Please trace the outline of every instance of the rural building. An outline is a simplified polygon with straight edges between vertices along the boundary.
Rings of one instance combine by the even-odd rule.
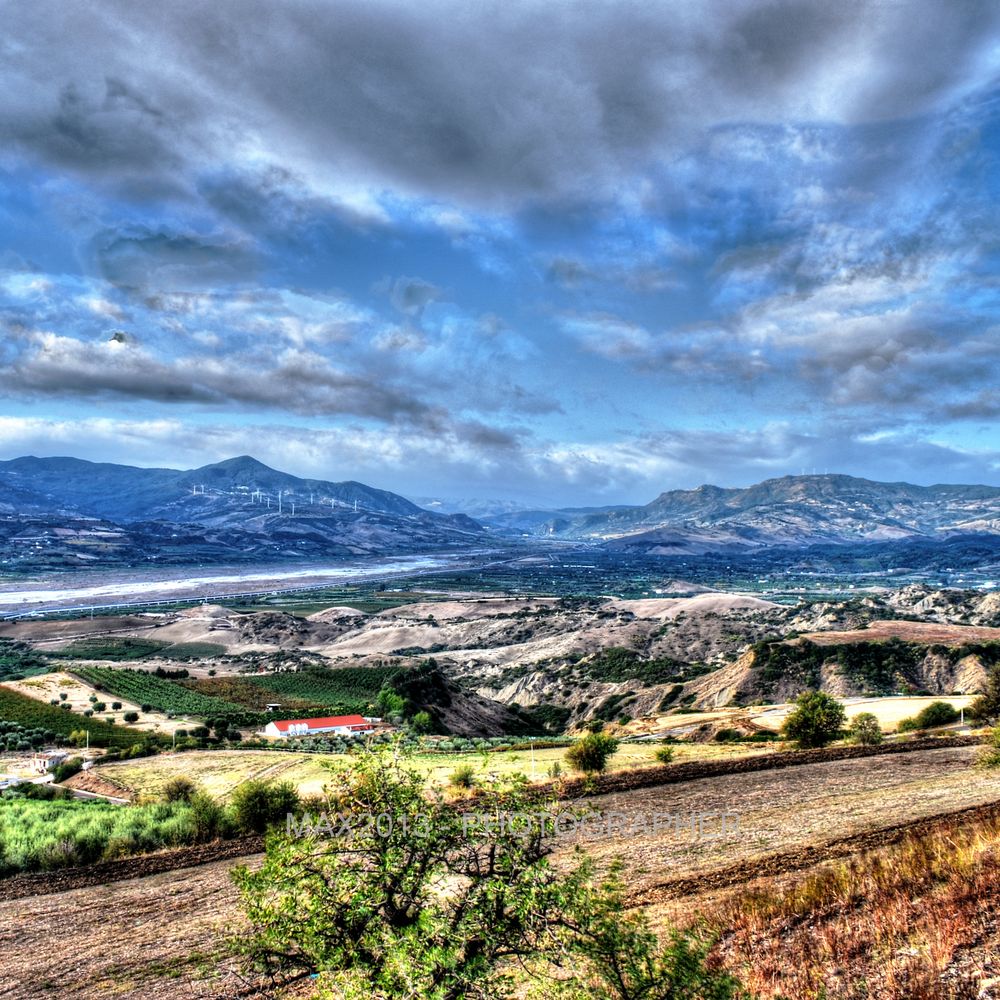
[[[51,770],[68,759],[69,753],[62,751],[51,751],[49,752],[40,752],[35,754],[32,759],[32,770],[39,774],[43,774]]]
[[[375,728],[372,721],[359,715],[340,716],[291,720],[271,721],[265,726],[264,735],[282,738],[316,735],[354,736],[372,732]]]

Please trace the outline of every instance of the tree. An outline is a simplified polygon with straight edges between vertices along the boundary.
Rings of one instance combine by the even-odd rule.
[[[565,756],[568,763],[575,770],[588,776],[605,772],[609,758],[617,751],[619,744],[618,739],[602,732],[590,732],[582,737],[568,749]]]
[[[729,975],[707,971],[705,939],[678,938],[661,948],[642,916],[623,916],[623,895],[594,878],[588,861],[557,870],[548,862],[556,803],[540,803],[522,777],[483,788],[472,816],[387,751],[359,753],[355,765],[337,770],[327,788],[322,817],[300,817],[297,830],[269,835],[265,860],[257,871],[241,867],[232,874],[251,929],[231,943],[259,971],[267,972],[280,984],[315,975],[320,995],[347,1000],[496,1000],[515,996],[514,974],[520,967],[572,962],[575,982],[589,985],[571,995],[629,1000],[733,1000],[741,995]]]
[[[131,711],[124,713],[123,719],[127,723],[132,723],[137,722],[139,718],[139,714],[134,711]]]
[[[868,746],[881,744],[883,740],[883,735],[877,718],[873,713],[863,712],[854,717],[848,731],[848,737],[849,741],[856,744]]]
[[[410,723],[413,730],[418,733],[422,734],[432,732],[434,728],[434,721],[429,711],[420,711],[413,715]]]
[[[987,676],[987,684],[985,693],[981,695],[969,706],[967,713],[973,721],[983,722],[1000,717],[1000,663],[990,669]]]
[[[825,746],[839,735],[845,716],[843,705],[833,697],[821,691],[802,692],[796,701],[796,707],[788,716],[783,727],[783,733],[786,738],[796,741],[800,748],[816,748]]]

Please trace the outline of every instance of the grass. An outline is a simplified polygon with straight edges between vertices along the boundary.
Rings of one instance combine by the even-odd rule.
[[[761,999],[789,995],[808,1000],[861,1000],[868,997],[907,998],[911,1000],[959,1000],[980,996],[980,977],[975,974],[987,952],[983,943],[998,940],[998,929],[994,909],[995,887],[1000,876],[1000,822],[993,820],[957,826],[944,825],[928,834],[824,868],[779,889],[773,882],[734,894],[708,911],[709,922],[722,937],[721,957]]]
[[[94,800],[85,801],[75,800],[40,801],[0,797],[0,874],[7,876],[18,872],[46,870],[96,862],[100,860],[195,842],[196,830],[191,807],[186,803],[175,803],[125,807]]]
[[[52,731],[62,738],[67,738],[74,731],[89,731],[91,745],[98,747],[127,747],[150,738],[148,733],[127,726],[111,725],[94,717],[88,718],[78,713],[60,708],[0,686],[0,720],[16,723],[29,729],[38,728]]]

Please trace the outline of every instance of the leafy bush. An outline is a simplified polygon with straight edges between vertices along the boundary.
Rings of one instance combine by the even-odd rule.
[[[862,712],[855,716],[848,730],[848,741],[855,744],[868,746],[877,745],[883,743],[883,735],[877,717],[872,713]]]
[[[674,748],[668,745],[663,745],[658,748],[655,753],[655,759],[661,764],[668,764],[672,762],[675,754]]]
[[[198,785],[191,779],[185,776],[179,776],[172,779],[165,784],[162,793],[163,801],[172,802],[181,801],[190,802],[191,798],[199,791]]]
[[[572,746],[568,750],[565,756],[568,763],[575,770],[589,776],[595,774],[605,772],[610,757],[618,750],[619,742],[616,738],[602,732],[589,733],[582,737]]]
[[[898,726],[898,732],[904,732],[917,731],[951,724],[960,720],[960,712],[944,701],[934,701],[914,716],[901,720]]]
[[[843,704],[824,692],[815,691],[802,693],[796,701],[796,707],[786,719],[782,731],[786,738],[796,741],[801,748],[815,748],[822,747],[838,737],[845,718]]]
[[[452,773],[449,779],[449,783],[452,787],[464,789],[470,789],[476,786],[476,775],[475,768],[470,764],[464,764],[456,768]]]
[[[245,782],[238,786],[232,795],[229,806],[236,826],[244,833],[265,833],[270,826],[284,823],[288,814],[294,813],[299,804],[299,796],[294,786],[288,782],[270,784],[263,781],[254,779]]]
[[[82,770],[83,760],[79,757],[72,757],[52,768],[51,772],[55,783],[61,783],[78,773]]]
[[[134,711],[131,711],[124,713],[123,718],[126,723],[133,723],[139,721],[139,713]]]
[[[723,743],[736,742],[742,739],[744,734],[740,730],[729,727],[723,727],[717,731],[714,737],[714,741]]]
[[[982,768],[989,769],[995,769],[1000,768],[1000,727],[994,728],[991,733],[989,743],[980,750],[977,757],[977,765]]]

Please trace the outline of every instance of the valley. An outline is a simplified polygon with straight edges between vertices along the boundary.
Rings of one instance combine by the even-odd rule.
[[[203,998],[310,996],[302,983],[263,981],[235,959],[226,940],[245,918],[229,873],[235,864],[264,865],[262,834],[330,801],[331,787],[374,759],[420,785],[423,800],[462,809],[513,786],[571,815],[598,819],[552,841],[551,864],[568,871],[582,848],[599,878],[619,872],[625,910],[660,927],[714,927],[710,961],[753,984],[758,1000],[778,1000],[801,975],[753,964],[749,933],[807,948],[800,934],[767,922],[778,886],[824,884],[842,866],[864,872],[884,862],[905,870],[907,853],[955,836],[987,858],[995,841],[1000,778],[987,766],[1000,687],[1000,539],[987,515],[994,493],[962,488],[941,496],[823,477],[772,482],[765,490],[667,494],[648,510],[579,512],[559,531],[526,530],[511,511],[472,519],[415,510],[409,500],[357,485],[294,480],[252,462],[235,460],[187,473],[24,464],[0,471],[35,512],[9,515],[30,541],[0,579],[0,984],[11,997],[174,996],[178,988]],[[812,748],[791,729],[807,691],[826,699],[841,721]],[[958,935],[906,974],[969,978],[968,962]],[[52,947],[25,977],[26,957],[70,909],[74,915],[74,948]],[[609,747],[597,771],[582,770],[574,753],[591,739]],[[45,504],[80,504],[74,482],[97,481],[90,507],[51,511]],[[972,871],[957,862],[941,875],[959,896]],[[125,934],[142,943],[141,963],[113,946]],[[894,948],[920,950],[920,940],[897,927]],[[758,911],[736,905],[756,891],[771,900]],[[834,1000],[858,1000],[847,981],[827,995]],[[886,875],[884,907],[904,906]],[[730,817],[736,825],[704,834],[711,817]],[[671,542],[651,518],[676,518]],[[886,998],[909,1000],[905,988],[889,984]],[[168,532],[181,540],[171,556],[161,544]]]

